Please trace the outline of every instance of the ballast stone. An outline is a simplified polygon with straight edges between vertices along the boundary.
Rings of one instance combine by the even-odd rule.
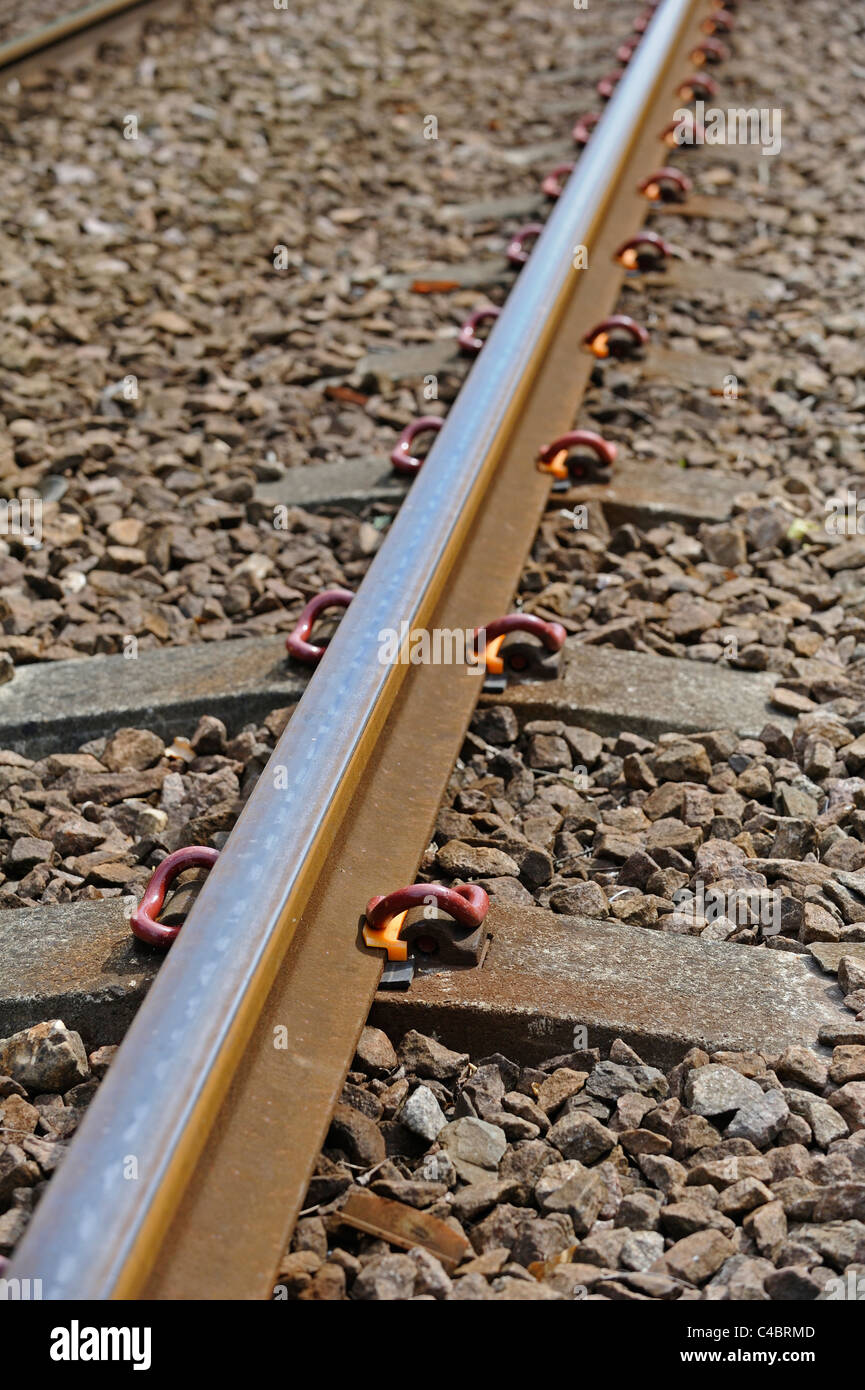
[[[439,1142],[452,1158],[458,1174],[466,1182],[485,1180],[491,1170],[496,1170],[507,1148],[507,1141],[504,1131],[498,1126],[473,1117],[464,1117],[447,1124],[439,1134]]]
[[[387,1036],[382,1030],[369,1026],[364,1026],[358,1043],[353,1065],[355,1069],[378,1078],[383,1078],[396,1069],[399,1063],[396,1052]]]
[[[763,1148],[781,1131],[789,1115],[789,1107],[781,1091],[777,1089],[770,1089],[745,1103],[737,1112],[725,1131],[725,1138],[741,1138],[749,1140],[758,1148]]]
[[[90,1078],[90,1069],[84,1045],[79,1034],[66,1028],[61,1020],[56,1019],[37,1024],[0,1041],[0,1072],[9,1075],[32,1094],[62,1093]]]
[[[431,1143],[435,1140],[447,1123],[446,1117],[432,1092],[426,1086],[420,1086],[409,1096],[397,1117],[409,1130]]]
[[[424,1078],[445,1082],[456,1078],[468,1062],[469,1058],[467,1053],[457,1053],[440,1044],[433,1038],[425,1036],[414,1029],[405,1034],[399,1047],[399,1060],[408,1072]]]
[[[685,1085],[685,1103],[694,1114],[710,1117],[740,1110],[751,1102],[762,1101],[764,1094],[757,1083],[743,1076],[740,1072],[722,1065],[712,1064],[695,1068],[689,1073]]]

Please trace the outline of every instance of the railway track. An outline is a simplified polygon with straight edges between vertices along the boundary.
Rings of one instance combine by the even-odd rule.
[[[127,33],[131,25],[153,16],[158,5],[153,0],[100,0],[85,6],[69,7],[66,13],[56,14],[56,6],[50,5],[51,15],[47,23],[37,27],[33,12],[6,15],[0,15],[0,77],[5,82],[20,79],[23,75],[40,67],[69,61],[91,50],[93,46]]]
[[[696,97],[694,66],[719,55],[717,35],[731,20],[711,4],[666,0],[644,16],[605,106],[425,458],[407,486],[378,464],[349,467],[346,477],[279,479],[258,488],[260,506],[364,507],[372,496],[397,513],[314,672],[282,663],[283,636],[153,650],[131,666],[120,655],[18,671],[0,707],[3,744],[24,757],[43,756],[134,725],[171,738],[214,710],[232,724],[290,704],[294,711],[196,897],[56,1177],[41,1200],[8,1274],[42,1281],[48,1298],[267,1298],[291,1236],[367,1018],[396,1036],[414,1027],[474,1056],[501,1052],[532,1064],[555,1052],[575,1055],[575,1028],[585,1028],[594,1047],[625,1038],[651,1064],[671,1066],[695,1046],[720,1055],[859,1046],[861,1026],[803,945],[752,951],[758,932],[722,947],[670,929],[633,938],[647,923],[624,915],[600,928],[584,893],[580,927],[559,907],[563,931],[505,886],[504,858],[472,964],[419,970],[406,993],[378,992],[384,957],[362,939],[364,904],[418,878],[472,878],[466,863],[427,852],[441,809],[465,821],[454,764],[497,779],[507,759],[495,747],[528,739],[539,779],[561,767],[562,724],[612,737],[629,794],[658,790],[652,759],[685,760],[669,781],[700,782],[700,739],[732,723],[749,756],[794,754],[794,716],[815,711],[814,689],[797,670],[729,670],[679,659],[666,635],[653,651],[586,647],[574,622],[551,680],[519,674],[516,663],[539,655],[504,646],[515,661],[506,690],[481,694],[475,663],[381,661],[381,633],[475,633],[512,608],[515,591],[553,632],[552,590],[526,579],[561,516],[576,534],[601,500],[619,539],[672,521],[715,528],[720,556],[726,521],[746,478],[706,476],[684,488],[672,465],[646,470],[616,459],[611,473],[564,468],[570,449],[587,449],[607,467],[610,445],[593,431],[543,455],[543,447],[573,428],[609,335],[644,336],[632,317],[605,326],[624,294],[687,293],[700,281],[668,254],[668,270],[657,271],[658,236],[638,240],[648,211],[676,220],[736,226],[742,209],[718,194],[653,205],[664,161],[700,160],[701,150],[671,151],[661,138],[680,102]],[[706,807],[684,812],[681,799],[668,805],[684,816],[652,868],[679,871]],[[701,364],[684,352],[636,343],[653,374],[699,383]],[[377,368],[407,375],[454,366],[452,342]],[[773,295],[765,275],[725,266],[718,279],[731,295]],[[706,391],[741,377],[749,388],[748,365],[735,357],[709,363]],[[602,862],[637,867],[626,798],[617,824],[629,853],[612,844]],[[440,922],[424,930],[445,957],[461,939]],[[533,875],[511,839],[511,862],[524,892]],[[856,943],[856,916],[845,916],[845,933],[809,939]],[[433,266],[415,279],[440,286],[455,272]],[[534,464],[555,462],[564,477],[551,502],[549,470]],[[644,948],[642,995],[628,958]],[[856,676],[828,697],[855,700]],[[123,1162],[133,1154],[139,1180],[127,1182]],[[754,862],[791,858],[770,846]],[[736,548],[719,565],[735,580]],[[837,858],[839,872],[857,874],[858,863]],[[592,764],[600,750],[573,745]],[[839,943],[835,963],[857,956]],[[741,1001],[743,980],[760,1006]]]

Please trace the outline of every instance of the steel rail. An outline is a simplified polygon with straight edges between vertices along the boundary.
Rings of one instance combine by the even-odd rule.
[[[679,39],[704,0],[664,0],[592,137],[372,566],[276,749],[94,1101],[62,1167],[42,1201],[9,1271],[10,1277],[40,1277],[47,1298],[136,1297],[142,1289],[218,1113],[278,970],[363,776],[373,764],[377,741],[409,668],[378,661],[378,636],[383,629],[424,628],[441,598],[582,273],[573,266],[574,246],[595,244],[621,173],[640,139]]]
[[[11,66],[51,49],[88,30],[101,25],[130,11],[152,5],[153,0],[98,0],[98,2],[75,11],[37,30],[29,32],[0,45],[0,73]]]

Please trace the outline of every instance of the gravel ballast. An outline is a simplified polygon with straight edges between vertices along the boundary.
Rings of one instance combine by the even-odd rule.
[[[795,1046],[778,1057],[693,1050],[667,1074],[644,1063],[625,1043],[615,1042],[605,1057],[590,1047],[525,1068],[499,1054],[474,1060],[414,1031],[395,1047],[380,1030],[366,1028],[273,1296],[310,1300],[611,1300],[800,1301],[836,1299],[845,1279],[865,1271],[865,1047],[837,1047],[829,1058]],[[383,1222],[393,1221],[393,1202],[424,1215],[433,1240],[438,1220],[465,1239],[462,1259],[441,1261],[422,1244],[407,1248],[345,1225],[358,1190],[379,1197]]]
[[[756,738],[743,738],[723,728],[688,735],[665,734],[656,742],[629,732],[610,739],[560,720],[532,720],[520,728],[511,707],[500,705],[476,712],[423,866],[430,877],[479,882],[496,898],[658,930],[775,949],[807,951],[813,942],[865,942],[865,823],[858,805],[864,794],[865,704],[843,697],[800,715],[790,733],[769,721]]]
[[[613,439],[630,459],[705,469],[742,483],[726,521],[612,526],[601,505],[545,518],[519,586],[520,606],[561,622],[580,647],[607,646],[775,675],[778,721],[743,739],[724,724],[683,735],[601,737],[572,718],[519,721],[508,704],[476,712],[421,866],[421,879],[481,883],[494,899],[742,948],[812,954],[836,976],[850,1014],[850,1038],[821,1054],[796,1046],[779,1055],[691,1052],[669,1072],[648,1066],[621,1040],[603,1053],[586,1042],[537,1066],[452,1052],[435,1038],[365,1029],[273,1296],[293,1300],[829,1301],[865,1272],[865,556],[854,507],[865,484],[860,159],[864,119],[851,67],[865,62],[860,20],[823,0],[795,12],[775,1],[738,11],[732,62],[720,71],[723,105],[784,104],[785,144],[778,160],[705,149],[681,154],[700,194],[731,195],[757,213],[738,223],[652,214],[651,224],[706,281],[694,291],[629,279],[618,307],[651,327],[647,360],[598,366],[577,423]],[[150,24],[143,44],[0,94],[0,120],[10,128],[9,200],[0,218],[1,493],[42,502],[42,545],[0,537],[0,682],[23,664],[287,631],[312,593],[360,583],[396,509],[388,503],[330,515],[266,504],[255,493],[293,467],[387,456],[399,429],[416,414],[445,414],[465,371],[448,365],[430,397],[422,374],[395,381],[375,355],[449,345],[469,310],[504,298],[511,272],[476,290],[424,285],[428,266],[496,260],[522,218],[460,216],[459,204],[536,193],[544,168],[511,155],[567,137],[639,7],[626,3],[574,15],[528,2],[501,13],[480,5],[300,7],[290,17],[243,0]],[[0,909],[123,895],[137,900],[157,863],[182,844],[223,845],[291,712],[279,710],[233,735],[211,716],[171,743],[138,727],[36,760],[0,750]],[[12,1252],[112,1057],[52,1019],[0,1043],[0,1260]],[[429,1243],[384,1239],[398,1209],[382,1206],[378,1237],[347,1223],[359,1194],[428,1219]],[[660,380],[650,367],[654,347],[701,363],[695,379]],[[765,277],[760,294],[724,287],[724,268]],[[436,1223],[444,1223],[461,1256],[434,1254]],[[743,369],[729,392],[729,361]]]

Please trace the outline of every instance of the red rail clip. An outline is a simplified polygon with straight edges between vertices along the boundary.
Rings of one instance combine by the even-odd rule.
[[[702,21],[701,27],[704,33],[710,35],[716,33],[729,33],[735,26],[735,17],[727,8],[716,8],[713,13]]]
[[[588,142],[592,131],[601,119],[601,114],[592,112],[587,114],[580,118],[574,126],[572,132],[572,137],[577,144],[584,147]]]
[[[363,929],[364,942],[369,947],[385,948],[389,961],[406,961],[408,953],[407,943],[399,938],[408,910],[430,904],[430,899],[462,927],[473,930],[482,924],[489,908],[489,897],[483,889],[475,885],[462,885],[451,889],[438,884],[423,884],[417,883],[381,896],[375,896],[369,900],[365,911],[366,923]]]
[[[181,929],[179,926],[166,926],[160,923],[156,919],[163,906],[167,889],[183,871],[196,867],[211,868],[216,862],[219,852],[215,849],[203,846],[189,846],[177,850],[167,856],[155,870],[145,890],[140,904],[131,917],[131,930],[136,937],[149,944],[166,949],[172,944]]]
[[[686,148],[696,145],[701,145],[705,143],[705,128],[696,118],[692,112],[687,111],[688,120],[676,120],[665,127],[660,136],[661,140],[671,149]]]
[[[634,32],[641,35],[644,34],[649,24],[654,16],[654,7],[646,10],[633,20],[632,28]]]
[[[600,359],[610,356],[614,345],[610,335],[616,333],[627,334],[631,341],[632,348],[645,346],[649,339],[649,334],[645,328],[627,315],[614,315],[604,320],[584,336],[583,343]]]
[[[441,417],[424,416],[410,422],[402,431],[390,455],[390,461],[396,471],[407,474],[416,474],[421,467],[423,460],[413,455],[411,449],[414,440],[421,434],[427,431],[439,431],[445,422]]]
[[[690,61],[696,66],[702,66],[705,62],[716,63],[725,62],[729,55],[726,46],[719,40],[712,38],[704,38],[700,43],[690,54]]]
[[[611,468],[617,454],[617,445],[592,431],[579,429],[570,431],[557,438],[540,450],[537,457],[536,466],[539,471],[550,473],[559,481],[567,481],[571,475],[568,465],[568,455],[572,449],[582,448],[592,451],[601,465],[606,468]]]
[[[289,654],[297,660],[309,665],[317,665],[327,650],[326,646],[312,644],[309,640],[315,620],[326,609],[337,607],[346,607],[351,603],[354,596],[352,591],[341,589],[329,589],[311,598],[302,611],[294,628],[285,641]]]
[[[697,98],[705,100],[716,97],[719,92],[719,85],[715,80],[706,74],[692,74],[683,81],[677,88],[677,94],[683,101],[688,102]]]
[[[630,238],[620,246],[615,254],[615,259],[627,269],[631,271],[647,268],[659,268],[665,259],[673,253],[670,247],[658,234],[648,230],[644,230]]]
[[[625,41],[616,51],[616,57],[618,61],[626,65],[630,62],[636,49],[638,48],[640,40],[636,38]]]
[[[533,614],[517,612],[499,618],[474,631],[474,646],[477,653],[484,656],[486,668],[489,675],[500,676],[504,673],[504,661],[498,654],[505,639],[512,632],[525,632],[537,638],[549,653],[558,653],[564,644],[567,635],[563,626],[555,622],[549,622]]]
[[[525,241],[539,237],[544,228],[542,223],[532,223],[520,228],[514,235],[507,246],[506,255],[510,263],[517,266],[522,266],[528,261],[529,253],[525,248]]]
[[[640,183],[639,189],[650,201],[674,202],[684,201],[692,187],[692,180],[675,168],[666,167],[658,170]]]
[[[501,310],[495,306],[485,306],[473,311],[459,329],[458,340],[459,347],[464,351],[474,354],[478,353],[484,345],[484,340],[478,336],[475,330],[479,324],[488,320],[494,320],[499,317]]]
[[[542,193],[554,199],[558,199],[563,191],[565,178],[570,175],[575,166],[573,162],[565,162],[554,167],[545,177],[542,183]]]
[[[616,86],[624,75],[624,69],[617,69],[599,80],[596,86],[596,90],[604,100],[609,100],[612,96]]]

